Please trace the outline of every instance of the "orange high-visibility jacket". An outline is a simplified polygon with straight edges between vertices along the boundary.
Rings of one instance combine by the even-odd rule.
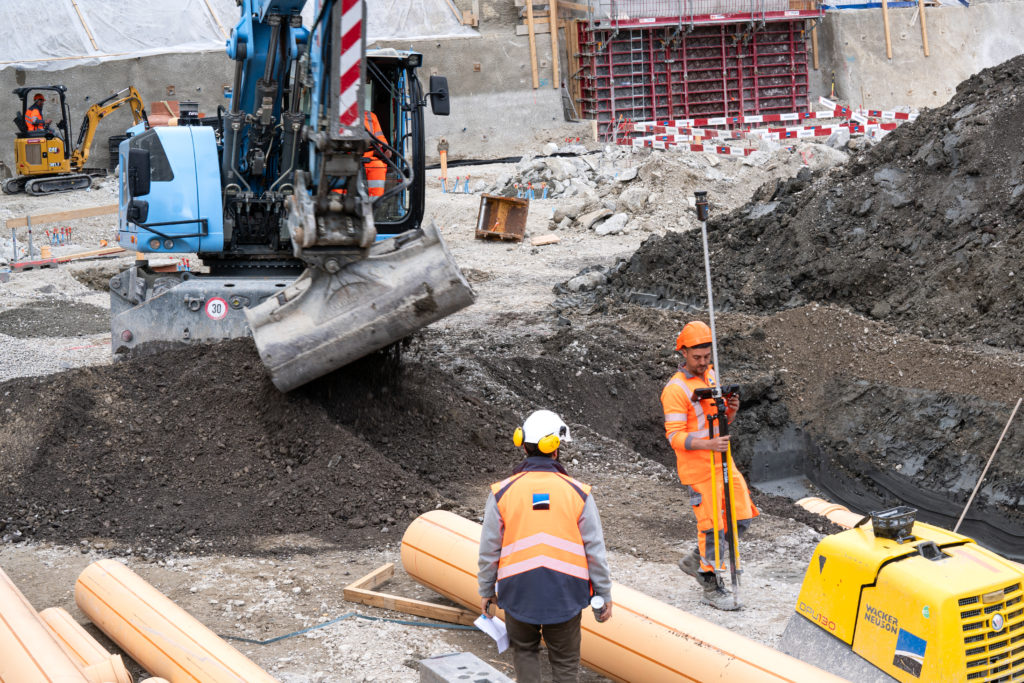
[[[372,149],[364,153],[364,164],[366,172],[368,188],[368,195],[372,198],[384,195],[387,170],[387,164],[377,156]],[[378,118],[373,112],[367,111],[364,116],[364,124],[374,137],[387,145],[387,140],[380,125]]]
[[[716,379],[713,368],[709,367],[703,377],[691,375],[681,366],[668,382],[662,391],[661,400],[663,406],[666,437],[676,454],[678,475],[682,484],[687,485],[709,479],[711,475],[710,450],[691,450],[692,438],[709,438],[708,425],[708,415],[717,415],[717,409],[713,400],[709,399],[692,403],[691,398],[695,389],[714,386]],[[715,453],[716,474],[721,471],[721,454]]]
[[[591,487],[557,471],[526,470],[491,486],[504,528],[497,574],[497,592],[499,604],[519,619],[532,623],[559,623],[573,617],[588,604],[591,588],[587,557],[579,524]]]
[[[45,128],[45,121],[39,110],[33,107],[30,107],[25,111],[24,118],[26,126],[29,131],[43,131]]]

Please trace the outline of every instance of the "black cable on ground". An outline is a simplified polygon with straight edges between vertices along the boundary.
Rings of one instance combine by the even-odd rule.
[[[432,622],[375,617],[354,612],[349,612],[341,616],[326,622],[290,633],[265,640],[258,640],[226,635],[219,636],[225,639],[259,645],[266,645],[316,630],[353,617],[371,621],[380,621],[412,626],[461,630],[477,630],[476,626]]]

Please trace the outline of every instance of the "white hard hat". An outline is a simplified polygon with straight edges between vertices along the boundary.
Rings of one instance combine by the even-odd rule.
[[[532,413],[524,422],[521,428],[517,429],[513,437],[515,443],[518,447],[525,443],[538,445],[540,451],[547,454],[555,452],[562,442],[571,442],[571,436],[568,427],[558,415],[548,410],[539,410]]]

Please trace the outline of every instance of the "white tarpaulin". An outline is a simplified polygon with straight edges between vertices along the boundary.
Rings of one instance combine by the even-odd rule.
[[[26,3],[2,0],[0,4],[0,23],[4,28],[4,40],[0,41],[0,69],[13,68],[36,71],[53,71],[112,60],[170,53],[182,53],[223,50],[227,36],[238,20],[239,10],[234,0],[38,0],[26,11]],[[367,0],[368,40],[405,40],[477,36],[476,31],[462,25],[444,0]],[[307,26],[312,22],[315,0],[310,0],[302,15]]]

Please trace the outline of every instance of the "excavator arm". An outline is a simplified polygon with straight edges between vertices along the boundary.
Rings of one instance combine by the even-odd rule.
[[[99,122],[109,114],[126,104],[130,106],[133,118],[133,125],[147,120],[142,97],[132,85],[89,107],[84,117],[75,146],[70,156],[71,166],[75,171],[85,167]]]

